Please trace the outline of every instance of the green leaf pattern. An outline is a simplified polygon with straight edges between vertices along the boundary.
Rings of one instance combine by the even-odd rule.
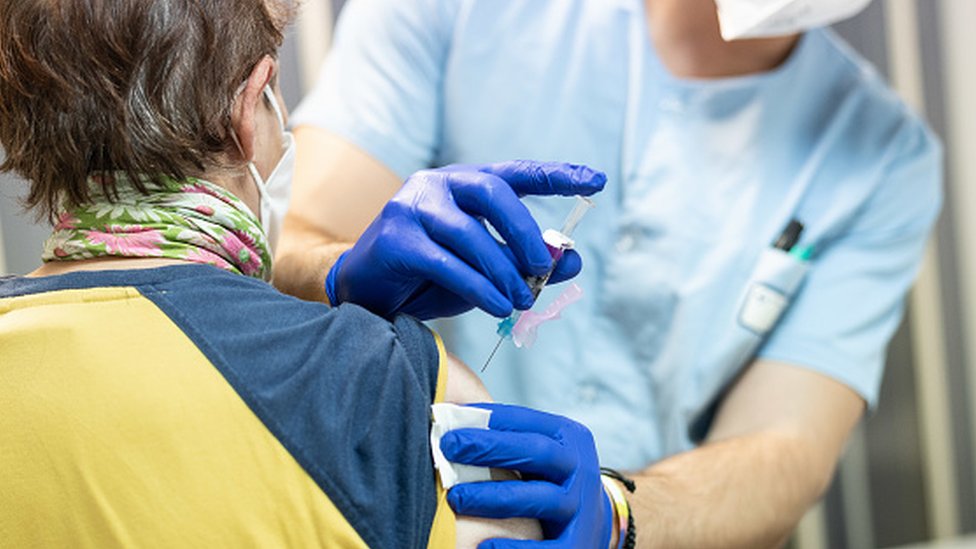
[[[90,180],[92,199],[90,203],[61,213],[51,235],[46,242],[42,258],[46,261],[72,261],[105,257],[148,257],[176,259],[209,264],[246,275],[269,280],[271,275],[272,260],[266,236],[257,218],[243,202],[222,187],[194,177],[181,182],[166,177],[157,183],[146,180],[148,194],[140,193],[121,173],[114,173],[118,194],[112,199],[104,195],[94,180]]]

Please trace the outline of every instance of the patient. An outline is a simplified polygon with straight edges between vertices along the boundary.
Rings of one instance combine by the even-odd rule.
[[[46,264],[27,277],[0,279],[0,527],[4,544],[16,547],[314,547],[440,547],[475,543],[485,537],[539,535],[536,522],[455,520],[435,479],[428,435],[431,402],[483,400],[488,396],[470,371],[447,358],[437,336],[413,319],[401,316],[390,323],[354,306],[328,307],[285,297],[270,287],[272,249],[288,194],[292,151],[277,86],[275,54],[291,9],[273,0],[99,0],[20,0],[0,3],[0,143],[8,155],[0,170],[17,172],[31,183],[26,205],[55,224],[42,256]]]

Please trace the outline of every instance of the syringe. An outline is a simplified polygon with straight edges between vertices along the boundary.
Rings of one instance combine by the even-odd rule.
[[[571,237],[578,224],[588,211],[595,206],[592,200],[581,196],[577,196],[577,201],[574,208],[565,220],[561,230],[547,229],[543,234],[543,239],[552,258],[552,264],[547,273],[537,276],[529,276],[524,279],[529,287],[534,299],[537,299],[551,276],[558,262],[562,257],[565,251],[573,248],[574,243]],[[515,310],[511,315],[500,322],[496,331],[500,337],[481,371],[485,371],[504,340],[511,337],[513,329],[524,311]]]

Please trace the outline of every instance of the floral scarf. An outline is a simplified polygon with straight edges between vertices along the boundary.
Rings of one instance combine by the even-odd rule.
[[[53,233],[46,242],[42,258],[45,262],[82,260],[109,256],[167,258],[207,264],[253,277],[270,280],[272,260],[266,236],[257,218],[244,203],[223,188],[205,181],[192,178],[182,182],[163,177],[159,184],[147,182],[149,194],[140,193],[122,174],[115,173],[118,195],[114,200],[108,200],[94,180],[89,180],[92,190],[91,203],[59,214]]]

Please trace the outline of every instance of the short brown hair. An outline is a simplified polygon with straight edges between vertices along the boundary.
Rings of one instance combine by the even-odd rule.
[[[142,177],[183,177],[200,174],[217,163],[230,146],[230,115],[235,91],[262,57],[276,53],[293,10],[288,0],[0,0],[0,143],[7,151],[0,171],[14,171],[32,183],[25,205],[49,217],[61,207],[88,203],[90,196],[86,179],[92,174],[123,171],[145,193]],[[105,193],[114,197],[113,178],[101,178]]]

